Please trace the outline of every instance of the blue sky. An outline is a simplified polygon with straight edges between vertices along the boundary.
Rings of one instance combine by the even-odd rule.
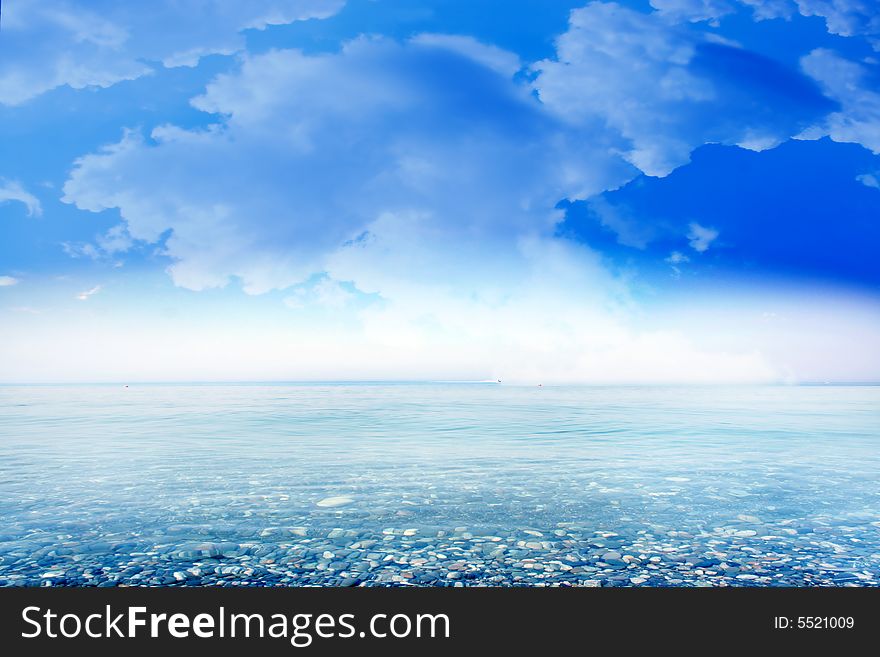
[[[0,381],[283,379],[496,379],[521,383],[622,382],[874,381],[880,378],[880,222],[880,9],[865,0],[672,0],[604,2],[368,0],[216,0],[140,3],[9,0],[3,4],[0,62]]]

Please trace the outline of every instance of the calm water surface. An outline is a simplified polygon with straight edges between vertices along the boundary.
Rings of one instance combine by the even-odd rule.
[[[271,385],[0,386],[0,585],[222,584],[227,585],[365,584],[696,585],[877,585],[880,568],[880,387],[523,387],[483,384]]]

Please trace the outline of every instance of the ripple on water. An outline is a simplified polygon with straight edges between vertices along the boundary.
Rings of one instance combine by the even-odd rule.
[[[880,564],[879,470],[880,398],[877,388],[545,388],[439,385],[133,386],[122,399],[116,386],[0,387],[0,517],[0,583],[11,585],[395,585],[500,585],[667,586],[876,585]]]

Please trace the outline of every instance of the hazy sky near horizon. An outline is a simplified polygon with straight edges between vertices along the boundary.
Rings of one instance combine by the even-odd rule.
[[[635,0],[608,2],[521,0],[158,0],[154,2],[11,0],[3,3],[0,48],[0,382],[55,381],[386,379],[497,379],[525,383],[711,383],[880,380],[880,6],[869,0]]]

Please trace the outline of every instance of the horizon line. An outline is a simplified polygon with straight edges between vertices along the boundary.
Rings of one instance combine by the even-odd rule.
[[[195,379],[191,380],[148,380],[58,381],[0,381],[0,387],[31,386],[82,386],[185,385],[367,385],[505,385],[517,387],[717,387],[721,386],[740,387],[827,387],[880,386],[880,380],[801,381],[793,382],[782,381],[768,382],[660,382],[656,381],[644,382],[603,382],[595,381],[573,382],[545,382],[537,380],[533,382],[524,382],[520,380],[506,382],[502,379],[455,380],[443,379],[220,379],[214,380]]]

